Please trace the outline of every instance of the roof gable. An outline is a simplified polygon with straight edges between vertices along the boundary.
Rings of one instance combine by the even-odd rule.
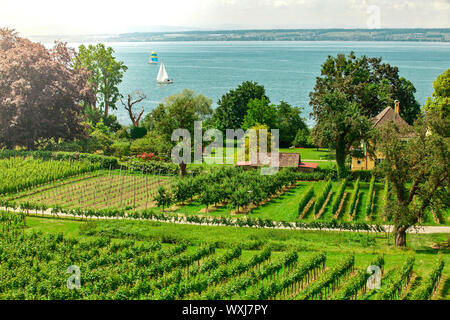
[[[402,118],[396,113],[392,107],[386,107],[383,111],[376,116],[377,117],[371,118],[374,123],[373,127],[375,128],[380,126],[386,123],[391,121],[395,123],[398,127],[409,127],[409,124]]]

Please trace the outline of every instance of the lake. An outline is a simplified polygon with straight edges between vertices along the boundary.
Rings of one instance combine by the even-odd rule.
[[[107,43],[115,49],[117,58],[123,61],[129,68],[120,87],[121,92],[124,96],[136,90],[142,91],[148,98],[142,104],[147,112],[154,108],[168,96],[188,88],[213,99],[214,107],[217,107],[217,101],[225,93],[247,80],[255,81],[263,85],[272,103],[278,103],[281,99],[295,106],[303,107],[303,116],[309,118],[309,94],[314,87],[316,78],[320,73],[321,65],[329,55],[335,55],[339,53],[349,53],[352,49],[358,55],[364,54],[370,57],[382,57],[384,62],[398,67],[400,75],[413,82],[417,90],[416,98],[422,105],[433,90],[432,82],[440,74],[450,67],[450,43],[410,42],[242,42],[235,42],[165,42],[143,43]],[[148,64],[149,55],[154,49],[165,63],[169,76],[174,79],[175,84],[162,86],[156,83],[156,77],[160,66]],[[126,124],[130,123],[127,113],[119,103],[118,110],[114,111],[121,123]],[[308,124],[313,125],[312,121],[308,120]]]

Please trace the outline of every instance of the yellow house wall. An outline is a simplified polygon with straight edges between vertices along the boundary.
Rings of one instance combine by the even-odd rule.
[[[363,158],[358,158],[352,157],[352,165],[351,167],[352,171],[361,170],[371,170],[375,168],[375,159],[383,159],[385,158],[383,153],[376,151],[375,152],[375,158],[374,158],[367,156],[367,152],[365,150],[365,157]],[[360,162],[360,164],[358,164],[358,159]]]

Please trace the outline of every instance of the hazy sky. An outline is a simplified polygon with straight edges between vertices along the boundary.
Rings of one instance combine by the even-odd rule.
[[[1,0],[0,27],[13,27],[25,35],[60,34],[84,34],[117,33],[135,31],[153,31],[155,26],[179,26],[195,28],[274,28],[278,27],[295,28],[366,28],[372,13],[367,13],[367,8],[374,5],[379,8],[379,24],[381,28],[404,27],[450,27],[450,0],[155,0],[80,0],[74,1],[50,0]]]

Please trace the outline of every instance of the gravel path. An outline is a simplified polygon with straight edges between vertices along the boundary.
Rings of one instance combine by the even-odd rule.
[[[432,234],[439,233],[450,234],[450,226],[418,226],[416,227],[412,227],[408,229],[407,233],[426,234]],[[55,214],[51,212],[51,209],[47,209],[47,210],[43,212],[34,210],[29,210],[28,215],[39,217],[45,216],[54,217],[56,216],[61,217],[74,219],[74,216],[68,214],[60,213]],[[269,229],[301,230],[314,231],[327,231],[352,232],[351,230],[329,229],[321,229],[293,227],[275,226],[277,227],[263,227]],[[131,218],[123,217],[89,217],[90,220],[137,220]],[[198,225],[211,226],[227,226],[225,225],[210,224],[204,223],[196,223],[184,221],[172,221],[169,223],[180,224]],[[20,213],[26,213],[24,210],[16,209],[17,210],[7,209],[0,206],[0,211],[6,211]],[[387,232],[390,232],[394,229],[392,225],[384,225],[384,227]],[[141,219],[147,221],[156,221],[163,222],[155,219]],[[243,226],[249,228],[260,228],[262,227],[257,227]],[[75,218],[80,220],[84,218],[76,216]]]

